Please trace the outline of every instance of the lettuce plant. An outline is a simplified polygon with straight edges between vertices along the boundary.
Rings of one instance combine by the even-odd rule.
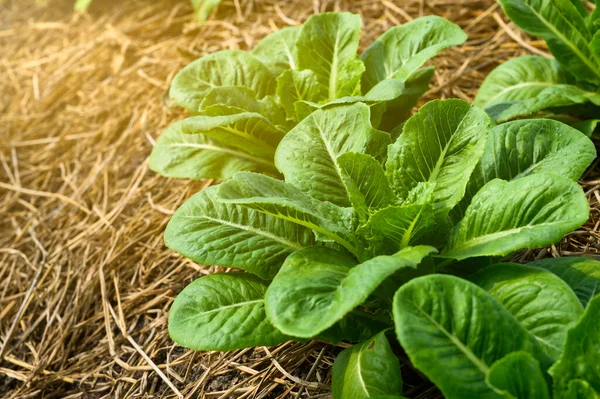
[[[236,173],[231,180],[205,189],[188,200],[176,211],[165,232],[166,245],[198,263],[246,270],[206,276],[192,282],[177,296],[169,315],[169,333],[182,346],[198,350],[227,350],[317,337],[334,342],[344,339],[360,343],[340,355],[333,370],[335,399],[360,398],[401,394],[400,367],[385,333],[395,325],[398,338],[415,365],[426,373],[449,398],[492,397],[505,388],[500,380],[508,362],[492,378],[494,388],[486,392],[488,366],[514,352],[526,359],[506,359],[531,365],[530,355],[545,371],[561,350],[568,326],[584,312],[576,297],[591,303],[597,276],[582,276],[571,270],[550,270],[576,285],[564,307],[552,304],[556,296],[543,285],[560,284],[531,277],[519,286],[524,291],[515,300],[503,291],[493,292],[495,280],[511,273],[472,277],[473,283],[438,273],[458,270],[463,275],[521,249],[552,245],[587,220],[589,211],[585,195],[576,181],[595,157],[595,148],[589,139],[575,129],[554,120],[520,120],[492,127],[488,114],[462,100],[430,101],[405,123],[398,139],[372,126],[371,108],[362,102],[317,110],[302,120],[280,141],[273,159],[284,180],[246,171]],[[549,313],[556,309],[558,317],[535,316],[533,304],[529,310],[520,305],[537,299],[546,300]],[[454,382],[454,366],[462,366],[466,374]],[[578,370],[572,370],[574,379],[586,379]]]
[[[600,367],[597,360],[600,349],[600,296],[595,295],[600,275],[600,262],[583,258],[544,259],[527,265],[505,263],[485,267],[469,276],[469,281],[441,274],[416,278],[401,287],[394,296],[393,312],[397,337],[413,365],[425,373],[441,390],[446,398],[596,399],[600,390]],[[366,378],[373,368],[368,365],[366,371],[355,373],[338,360],[367,352],[363,347],[355,346],[340,355],[335,365],[342,376],[337,391],[342,393],[346,380],[362,375]],[[397,367],[398,360],[372,352],[370,362],[380,368]],[[381,347],[385,346],[385,336],[375,337]],[[395,388],[398,383],[397,378],[388,382],[386,386]],[[383,385],[387,383],[381,379],[372,382]],[[344,399],[360,396],[336,396]]]
[[[325,13],[311,16],[302,27],[288,27],[266,37],[250,52],[231,50],[218,51],[194,61],[182,69],[173,79],[169,94],[174,102],[195,116],[171,124],[159,138],[150,157],[150,168],[168,177],[198,179],[209,178],[227,180],[237,171],[261,172],[280,177],[274,165],[274,155],[278,144],[290,129],[316,110],[346,104],[361,102],[370,106],[373,126],[389,132],[407,119],[411,110],[428,87],[434,72],[434,67],[421,68],[423,64],[442,50],[460,44],[466,40],[466,34],[457,26],[438,16],[423,17],[386,31],[358,57],[361,22],[360,16],[347,13]]]
[[[545,40],[555,60],[539,56],[526,56],[515,58],[500,65],[487,76],[476,97],[475,105],[484,108],[496,122],[503,122],[516,118],[535,114],[562,120],[589,134],[595,129],[597,121],[600,117],[600,54],[600,10],[589,13],[580,0],[498,0],[506,15],[518,26],[526,32]]]

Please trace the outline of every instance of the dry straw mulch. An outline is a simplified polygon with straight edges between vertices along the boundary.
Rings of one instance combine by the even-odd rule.
[[[513,26],[502,21],[501,11],[493,1],[457,0],[418,1],[398,0],[225,0],[213,20],[200,27],[191,22],[193,11],[186,0],[95,1],[89,15],[73,15],[71,0],[36,6],[33,0],[0,0],[0,377],[0,396],[8,398],[175,398],[329,398],[332,360],[340,348],[317,342],[284,344],[275,348],[256,348],[226,353],[195,353],[178,347],[167,337],[167,314],[174,297],[189,281],[217,270],[197,265],[163,247],[162,234],[170,215],[187,198],[210,182],[171,181],[148,170],[147,158],[161,129],[184,115],[167,100],[166,93],[173,75],[187,62],[218,49],[248,49],[269,32],[304,21],[312,12],[347,10],[362,14],[364,22],[363,41],[366,45],[386,29],[421,15],[439,14],[463,26],[470,38],[462,48],[448,51],[434,61],[438,68],[428,99],[454,97],[470,100],[487,72],[501,61],[530,52],[545,53],[543,43],[525,37]],[[558,246],[526,257],[597,251],[597,210],[590,224]],[[414,397],[436,397],[431,386],[408,370],[407,395]],[[598,205],[600,181],[585,185],[593,205]]]

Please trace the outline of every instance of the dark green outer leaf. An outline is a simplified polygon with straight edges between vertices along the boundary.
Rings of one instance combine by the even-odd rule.
[[[392,350],[384,332],[381,333],[370,339],[345,350],[338,355],[334,363],[332,374],[333,381],[332,394],[334,399],[364,399],[376,397],[383,395],[400,395],[402,391],[402,383],[399,360]]]
[[[556,243],[566,234],[581,226],[588,219],[589,205],[581,187],[576,183],[564,177],[543,173],[539,173],[508,182],[497,179],[488,183],[475,195],[462,220],[455,228],[442,254],[444,256],[460,260],[477,256],[504,256],[522,248],[538,248]]]
[[[558,121],[543,119],[513,121],[499,125],[491,129],[483,155],[474,170],[467,185],[465,196],[455,211],[463,214],[475,194],[487,183],[496,178],[509,181],[535,173],[551,173],[563,176],[573,180],[578,180],[596,156],[596,150],[594,144],[584,135],[576,130]]]
[[[436,250],[432,247],[421,246],[407,248],[392,256],[384,256],[376,257],[358,265],[355,259],[347,254],[329,248],[315,247],[298,251],[288,257],[267,291],[266,298],[266,309],[269,320],[281,331],[295,336],[308,338],[313,337],[332,326],[361,304],[391,275],[403,268],[415,269],[422,259]]]
[[[575,79],[555,60],[539,56],[528,55],[508,60],[497,67],[486,77],[479,90],[474,102],[476,106],[486,109],[504,103],[509,104],[537,97],[542,91],[549,87],[560,84],[571,85],[576,83]]]
[[[567,284],[555,275],[542,269],[523,265],[507,263],[501,263],[484,268],[473,275],[470,280],[487,291],[506,307],[520,323],[525,328],[535,336],[541,346],[551,358],[556,358],[560,356],[567,335],[567,331],[579,318],[583,313],[583,309],[577,297]]]
[[[527,116],[546,109],[552,112],[556,110],[559,112],[561,107],[571,107],[582,104],[587,104],[600,105],[600,94],[587,91],[577,86],[571,85],[554,85],[543,90],[535,97],[509,103],[502,103],[485,109],[493,119],[498,122],[502,122],[510,120],[520,116]]]
[[[168,127],[159,137],[150,155],[149,166],[152,170],[166,177],[183,178],[198,180],[209,178],[224,180],[231,178],[233,174],[239,171],[249,171],[262,172],[276,176],[277,172],[272,163],[260,157],[252,155],[243,150],[225,145],[213,139],[200,134],[191,135],[183,133],[182,125],[185,121],[178,121]]]
[[[196,280],[189,285],[178,295],[171,308],[169,316],[169,332],[173,340],[184,347],[196,350],[211,350],[228,351],[247,347],[276,345],[290,339],[277,330],[267,321],[264,311],[264,295],[268,284],[255,276],[245,273],[210,274]]]
[[[498,390],[508,393],[512,398],[521,399],[549,399],[551,398],[546,381],[538,363],[528,352],[518,352],[513,352],[501,359],[495,362],[489,370],[486,379],[489,385]]]
[[[174,214],[165,231],[165,245],[200,264],[240,268],[264,278],[271,278],[276,274],[284,260],[289,254],[304,247],[314,245],[315,241],[312,231],[296,224],[273,217],[241,206],[221,203],[216,200],[217,186],[212,186],[201,191],[185,202]]]
[[[588,46],[592,36],[587,27],[585,21],[576,8],[569,0],[498,0],[507,16],[517,25],[526,32],[544,39],[552,53],[562,65],[580,80],[588,81],[596,84],[600,83],[600,71],[597,57],[592,54]]]
[[[447,399],[474,399],[503,398],[497,392],[486,384],[485,378],[492,364],[512,352],[523,351],[530,353],[542,364],[542,370],[549,366],[550,361],[538,346],[536,341],[503,306],[484,290],[466,281],[452,276],[442,275],[430,275],[412,280],[400,288],[394,298],[394,317],[398,339],[411,360],[412,364],[427,375],[440,389]]]
[[[596,392],[600,392],[600,362],[598,362],[600,355],[600,296],[596,296],[590,301],[584,314],[579,323],[569,330],[565,346],[561,357],[552,367],[549,372],[554,378],[555,397],[563,397],[569,388],[569,382],[574,379],[581,379],[588,382]]]
[[[180,106],[185,108],[194,113],[198,112],[205,95],[214,87],[229,86],[244,86],[254,91],[259,99],[267,95],[275,94],[276,84],[275,78],[267,68],[251,55],[243,51],[235,50],[223,50],[206,56],[192,62],[182,69],[173,79],[169,93],[170,97]]]
[[[587,306],[588,302],[600,291],[600,262],[592,259],[580,257],[562,257],[564,258],[546,259],[529,263],[529,265],[545,269],[555,274],[568,284],[578,297],[584,307]]]

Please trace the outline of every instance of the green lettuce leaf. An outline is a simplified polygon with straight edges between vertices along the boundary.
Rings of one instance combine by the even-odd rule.
[[[564,398],[567,399],[597,399],[598,395],[595,390],[591,387],[589,383],[583,380],[579,379],[574,379],[569,382],[568,386],[568,390]]]
[[[530,55],[519,57],[506,61],[490,72],[482,84],[473,104],[487,110],[494,107],[507,107],[514,103],[535,98],[544,90],[555,85],[572,85],[576,83],[575,79],[555,60],[539,56]]]
[[[500,391],[507,393],[511,398],[518,399],[551,399],[547,384],[538,362],[527,352],[518,351],[509,354],[503,358],[495,362],[489,370],[486,379],[489,385]]]
[[[578,297],[584,307],[586,307],[590,300],[600,292],[600,261],[582,257],[565,257],[563,258],[544,259],[529,263],[529,265],[542,268],[552,272],[568,284]]]
[[[413,365],[427,375],[437,386],[447,399],[462,399],[466,398],[495,399],[504,397],[486,383],[486,378],[493,364],[512,352],[523,351],[532,354],[534,358],[540,362],[544,371],[550,364],[550,360],[541,349],[532,335],[493,297],[482,289],[467,281],[449,275],[431,275],[410,280],[398,290],[394,298],[394,317],[397,336]]]
[[[357,103],[352,105],[317,111],[305,119],[287,134],[277,149],[275,157],[275,164],[285,177],[286,182],[296,186],[301,190],[311,196],[322,201],[327,201],[340,206],[350,206],[349,196],[345,186],[342,171],[337,161],[339,155],[350,152],[368,153],[379,159],[390,142],[390,138],[387,133],[376,130],[371,126],[369,108],[366,104]]]
[[[467,35],[456,25],[445,19],[437,16],[425,16],[392,28],[386,31],[363,52],[361,56],[366,68],[362,78],[363,91],[367,91],[383,80],[391,78],[405,81],[427,61],[443,50],[461,44],[467,39]]]
[[[272,124],[262,115],[251,112],[236,112],[239,110],[229,107],[217,105],[207,110],[207,112],[215,112],[219,116],[210,116],[206,115],[190,117],[183,120],[181,124],[181,131],[186,134],[201,134],[214,139],[224,144],[232,146],[268,161],[273,159],[277,145],[286,133]]]
[[[399,362],[392,350],[384,332],[382,332],[368,340],[343,351],[336,357],[333,367],[332,374],[333,379],[332,394],[334,399],[370,399],[375,397],[400,395],[402,391],[402,381]]]
[[[191,197],[175,212],[165,231],[165,243],[168,247],[200,264],[239,268],[263,278],[273,278],[286,257],[294,251],[314,245],[315,241],[312,231],[299,225],[240,206],[220,203],[216,198],[217,185],[205,189]]]
[[[290,69],[282,73],[277,80],[277,93],[281,103],[285,110],[288,119],[298,122],[305,117],[304,113],[300,114],[296,111],[295,104],[301,101],[306,101],[311,102],[318,101],[320,97],[320,89],[316,74],[312,71],[307,69],[301,71]]]
[[[577,297],[567,284],[552,273],[539,268],[516,264],[502,263],[484,268],[473,275],[470,280],[487,291],[506,307],[522,325],[535,336],[541,346],[551,358],[559,358],[565,342],[568,330],[579,318],[583,313],[583,308]]]
[[[462,220],[454,229],[446,246],[442,252],[443,256],[459,260],[479,256],[504,256],[522,248],[538,248],[556,243],[566,234],[579,227],[588,220],[589,206],[582,189],[578,184],[562,176],[540,173],[508,182],[498,179],[490,181],[475,195]]]
[[[409,192],[420,183],[426,182],[435,184],[433,191],[433,201],[438,207],[450,209],[460,201],[464,194],[467,183],[471,174],[483,152],[487,137],[490,121],[485,113],[462,100],[451,99],[442,101],[433,101],[426,104],[404,125],[403,132],[396,142],[389,147],[386,168],[386,173],[396,194],[401,198],[406,198]]]
[[[276,86],[276,80],[267,67],[251,55],[243,51],[235,50],[223,50],[203,57],[187,65],[173,79],[169,93],[170,97],[180,106],[187,109],[193,113],[197,113],[206,94],[215,87],[224,86],[243,86],[252,90],[259,99],[267,95],[275,94]]]
[[[300,189],[288,183],[264,175],[247,172],[238,172],[229,180],[220,185],[218,191],[219,200],[224,203],[241,205],[271,216],[307,227],[320,235],[338,243],[358,257],[360,251],[357,239],[350,231],[351,215],[352,209],[344,209],[328,203],[318,201],[307,195]]]
[[[184,121],[178,121],[168,127],[158,139],[151,153],[149,163],[150,169],[167,177],[182,178],[197,180],[209,178],[221,180],[228,180],[235,172],[244,171],[264,172],[276,176],[277,171],[272,163],[266,159],[248,153],[242,149],[231,147],[211,138],[201,134],[184,134],[183,129]]]
[[[360,16],[344,12],[342,13],[324,13],[310,16],[302,27],[296,45],[299,70],[309,69],[315,72],[320,88],[320,99],[324,101],[331,100],[360,93],[360,79],[365,67],[357,56],[360,35],[361,21]]]
[[[373,214],[365,224],[358,229],[357,233],[362,234],[369,242],[375,254],[388,254],[393,253],[418,242],[425,235],[430,232],[436,221],[433,205],[429,203],[420,203],[416,204],[406,204],[390,206],[379,210]]]
[[[570,0],[498,0],[507,16],[518,26],[526,32],[545,40],[551,52],[560,63],[579,80],[591,82],[596,84],[600,84],[600,71],[598,59],[591,51],[588,46],[593,37],[588,29],[584,19]]]
[[[398,202],[398,198],[394,194],[389,184],[382,166],[376,159],[369,155],[353,152],[348,152],[339,156],[337,159],[338,164],[343,172],[342,176],[344,184],[348,193],[350,202],[362,221],[369,219],[369,215],[379,209],[389,206]]]
[[[573,180],[579,179],[587,168],[596,157],[596,150],[592,141],[576,130],[558,121],[543,119],[513,121],[499,125],[491,129],[483,155],[475,168],[467,186],[464,198],[456,209],[458,213],[462,214],[477,192],[487,183],[496,178],[511,181],[534,173],[551,173],[563,176]]]
[[[596,392],[600,392],[600,364],[597,359],[600,353],[600,296],[596,296],[589,303],[583,316],[576,325],[569,330],[562,355],[549,371],[554,380],[555,397],[563,397],[570,389],[569,384],[571,380],[578,379],[586,381]]]
[[[300,33],[301,27],[287,27],[270,34],[260,41],[250,53],[268,67],[275,76],[279,76],[283,72],[288,69],[297,69],[298,62],[296,52],[296,42]]]
[[[293,338],[284,335],[269,323],[264,314],[264,297],[267,287],[267,283],[253,275],[245,273],[210,274],[191,283],[177,296],[170,310],[168,325],[171,338],[181,346],[196,350],[214,350],[225,351],[256,346],[271,346],[279,344]]]
[[[423,258],[436,250],[430,246],[408,247],[392,256],[380,256],[357,265],[357,261],[349,254],[325,247],[316,247],[304,249],[289,256],[269,287],[265,298],[267,317],[282,332],[296,336],[308,338],[313,337],[329,328],[361,304],[391,275],[403,268],[416,268]]]

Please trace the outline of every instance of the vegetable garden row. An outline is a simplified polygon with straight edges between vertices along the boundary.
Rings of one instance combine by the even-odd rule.
[[[595,295],[600,276],[600,262],[585,258],[546,259],[526,264],[509,263],[506,258],[520,250],[550,246],[589,220],[589,206],[578,180],[597,156],[592,137],[600,114],[600,35],[600,16],[593,7],[579,1],[498,0],[508,17],[525,31],[544,39],[556,59],[528,56],[507,61],[489,74],[472,105],[460,99],[434,100],[410,114],[428,88],[435,69],[423,65],[442,50],[463,44],[467,36],[455,24],[436,16],[423,17],[388,30],[358,56],[361,17],[346,12],[312,15],[302,27],[285,28],[268,36],[251,51],[228,50],[212,53],[185,66],[172,81],[169,97],[193,115],[173,124],[159,137],[150,159],[150,168],[168,177],[222,180],[191,197],[174,214],[165,232],[165,245],[198,263],[244,270],[210,275],[195,280],[178,295],[170,311],[169,332],[174,341],[188,349],[225,351],[316,338],[335,343],[345,340],[356,344],[339,354],[333,368],[333,399],[400,398],[403,391],[397,344],[409,357],[411,365],[429,378],[448,399],[483,398],[599,398],[600,380],[600,298]]]

